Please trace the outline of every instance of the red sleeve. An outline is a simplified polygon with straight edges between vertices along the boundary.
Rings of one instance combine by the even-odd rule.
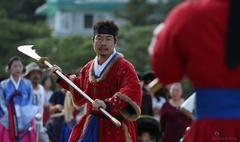
[[[128,62],[123,61],[123,62],[118,63],[121,65],[119,65],[120,67],[118,71],[118,75],[117,75],[119,80],[118,81],[120,85],[120,88],[118,92],[112,97],[106,100],[110,113],[116,111],[120,112],[120,113],[125,119],[132,120],[136,120],[139,116],[141,112],[140,110],[141,100],[141,89],[138,78],[133,66]]]
[[[84,86],[83,87],[84,83],[86,71],[86,68],[85,67],[81,69],[80,72],[79,76],[74,79],[73,82],[74,84],[82,90],[83,90]],[[75,91],[71,92],[73,94],[73,98],[74,104],[80,106],[86,103],[86,99],[83,98],[78,92],[74,90]],[[63,88],[70,91],[70,87],[64,80],[60,79],[58,82]],[[68,74],[67,76],[66,74],[65,76],[69,78]]]
[[[185,22],[188,11],[184,10],[189,6],[187,4],[183,4],[181,5],[176,7],[169,15],[164,23],[164,26],[162,30],[157,33],[156,38],[152,44],[153,48],[152,56],[151,57],[151,61],[153,69],[156,75],[160,80],[160,82],[164,84],[168,84],[172,82],[180,81],[182,78],[184,70],[184,57],[182,52],[184,52],[180,48],[178,44],[177,35],[181,29],[184,22]]]
[[[85,86],[84,88],[85,83],[84,83],[86,80],[86,76],[87,72],[86,71],[86,67],[83,67],[80,71],[79,76],[75,78],[73,82],[83,91],[84,91],[84,90]],[[86,103],[87,102],[85,98],[80,95],[82,94],[80,94],[76,91],[74,89],[73,97],[74,103],[79,106],[80,106]]]

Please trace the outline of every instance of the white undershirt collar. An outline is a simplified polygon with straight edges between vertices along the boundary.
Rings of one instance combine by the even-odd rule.
[[[16,90],[17,90],[20,84],[20,82],[22,78],[21,76],[19,77],[17,82],[15,81],[12,75],[11,74],[10,79],[12,82]]]
[[[100,77],[101,73],[103,72],[105,68],[114,56],[116,53],[117,53],[115,47],[113,51],[113,52],[105,62],[101,65],[98,64],[98,56],[95,57],[94,62],[94,72],[97,77]]]

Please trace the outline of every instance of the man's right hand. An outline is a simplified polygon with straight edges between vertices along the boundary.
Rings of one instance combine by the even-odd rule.
[[[56,70],[57,72],[57,70],[61,72],[62,72],[62,70],[59,66],[55,65],[53,65],[53,66],[48,68],[48,70],[51,76],[52,76],[56,81],[58,77],[55,73]]]
[[[62,72],[62,70],[59,66],[55,65],[53,65],[53,66],[48,68],[48,70],[50,73],[54,73],[56,70],[60,70],[58,71]]]

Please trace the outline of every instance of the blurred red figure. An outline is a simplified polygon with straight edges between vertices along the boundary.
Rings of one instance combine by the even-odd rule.
[[[240,45],[239,41],[240,33],[240,2],[237,0],[196,0],[194,1],[185,1],[176,7],[169,15],[165,21],[163,26],[155,30],[156,36],[151,45],[151,62],[154,70],[157,76],[163,84],[167,84],[181,80],[183,76],[187,76],[191,80],[196,92],[196,120],[192,125],[190,130],[185,139],[186,142],[231,142],[240,141],[239,133],[240,131],[240,106],[238,101],[240,98],[240,65]]]

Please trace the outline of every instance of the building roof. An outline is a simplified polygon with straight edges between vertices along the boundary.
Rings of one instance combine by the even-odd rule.
[[[121,9],[125,6],[126,2],[124,1],[85,1],[79,1],[61,0],[48,0],[47,3],[46,3],[41,6],[37,8],[36,13],[37,14],[41,15],[45,15],[52,14],[59,10],[72,11],[109,11],[113,11]]]

